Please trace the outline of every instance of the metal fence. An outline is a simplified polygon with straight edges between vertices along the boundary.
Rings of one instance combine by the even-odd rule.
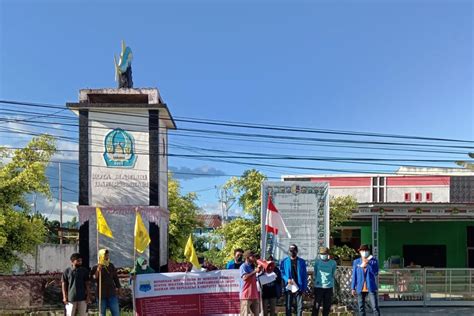
[[[404,269],[380,270],[378,283],[379,287],[379,302],[381,306],[395,306],[399,305],[406,306],[410,305],[415,306],[458,305],[456,306],[474,306],[474,269],[457,269],[425,268],[411,269],[408,268]],[[355,299],[351,296],[350,286],[352,274],[352,267],[338,267],[336,278],[335,295],[338,302],[354,309],[356,305]]]

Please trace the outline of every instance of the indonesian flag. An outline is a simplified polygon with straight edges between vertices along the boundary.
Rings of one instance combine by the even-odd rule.
[[[271,197],[269,194],[267,209],[265,228],[266,228],[266,232],[270,232],[274,234],[275,235],[277,235],[279,231],[285,231],[289,239],[291,236],[280,214],[277,209],[274,205],[272,201]]]

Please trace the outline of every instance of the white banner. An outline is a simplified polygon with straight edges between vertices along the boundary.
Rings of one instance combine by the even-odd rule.
[[[239,288],[240,274],[239,270],[219,270],[210,272],[168,273],[159,273],[138,275],[135,281],[135,302],[136,310],[138,315],[176,315],[189,316],[212,315],[239,315],[240,311]]]

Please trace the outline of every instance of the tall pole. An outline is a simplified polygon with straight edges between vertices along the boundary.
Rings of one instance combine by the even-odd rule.
[[[101,294],[102,288],[101,274],[101,270],[100,268],[98,276],[99,277],[98,295],[98,315],[101,315],[101,306],[102,292]],[[96,232],[97,236],[96,240],[97,258],[98,265],[96,266],[99,268],[100,261],[99,258],[99,228],[98,223],[97,221],[96,228]],[[97,218],[97,209],[96,211],[96,220]]]
[[[59,199],[60,217],[60,227],[59,234],[60,244],[64,243],[63,242],[63,234],[61,230],[61,229],[63,225],[63,220],[62,201],[62,179],[61,164],[59,161],[58,165],[59,177]]]
[[[136,316],[136,312],[135,293],[135,286],[137,273],[136,272],[136,246],[137,224],[137,220],[138,206],[135,210],[135,217],[134,236],[133,255],[133,265],[135,270],[135,274],[132,278],[132,302],[133,312],[133,316]]]
[[[236,197],[232,194],[231,189],[224,186],[220,187],[216,186],[217,192],[217,196],[221,205],[222,217],[223,223],[225,223],[228,221],[228,217],[229,211],[233,205],[236,201]]]

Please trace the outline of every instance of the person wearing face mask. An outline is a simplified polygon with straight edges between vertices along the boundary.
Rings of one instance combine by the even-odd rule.
[[[135,278],[133,277],[137,275],[144,274],[155,273],[154,269],[151,268],[148,264],[147,260],[143,257],[140,257],[136,259],[136,260],[134,269],[130,272],[130,274],[132,277],[133,280]]]
[[[243,263],[243,253],[244,253],[243,249],[239,248],[238,248],[234,250],[234,258],[227,263],[226,265],[226,269],[239,269],[240,267]]]
[[[75,253],[70,256],[71,266],[64,271],[61,281],[62,285],[63,302],[65,305],[67,316],[72,316],[76,315],[76,311],[80,316],[87,316],[87,304],[91,301],[90,297],[89,274],[88,270],[82,266],[82,258],[79,253]]]
[[[96,280],[97,290],[99,287],[99,278],[100,276],[101,288],[100,297],[101,299],[100,308],[101,306],[100,315],[105,316],[107,307],[110,309],[112,316],[119,316],[120,312],[118,298],[119,290],[121,287],[116,268],[110,261],[109,251],[105,249],[101,249],[99,252],[99,263],[91,269],[91,277]]]
[[[276,275],[276,279],[269,283],[262,285],[262,296],[263,316],[276,316],[276,307],[277,301],[281,295],[282,290],[281,285],[281,273],[278,267],[276,265],[273,271]],[[274,262],[274,258],[270,255],[267,260],[267,262]]]
[[[328,316],[330,312],[333,294],[334,280],[336,269],[336,262],[329,258],[329,249],[326,247],[320,247],[318,257],[315,262],[314,267],[314,293],[315,297],[313,305],[312,314],[314,316],[318,316],[321,305],[323,310],[323,316]]]
[[[286,316],[291,316],[293,303],[296,299],[296,311],[297,316],[301,316],[303,308],[303,294],[306,290],[308,285],[307,280],[307,272],[305,260],[297,256],[298,252],[298,247],[293,243],[289,248],[289,256],[283,260],[280,265],[280,269],[285,286],[285,302]]]
[[[378,290],[376,282],[379,270],[377,261],[370,253],[368,245],[362,245],[358,250],[361,256],[361,257],[353,261],[353,269],[351,287],[353,296],[357,296],[359,315],[364,316],[366,315],[365,308],[365,302],[368,295],[369,301],[374,315],[380,315],[380,312],[378,304]]]

